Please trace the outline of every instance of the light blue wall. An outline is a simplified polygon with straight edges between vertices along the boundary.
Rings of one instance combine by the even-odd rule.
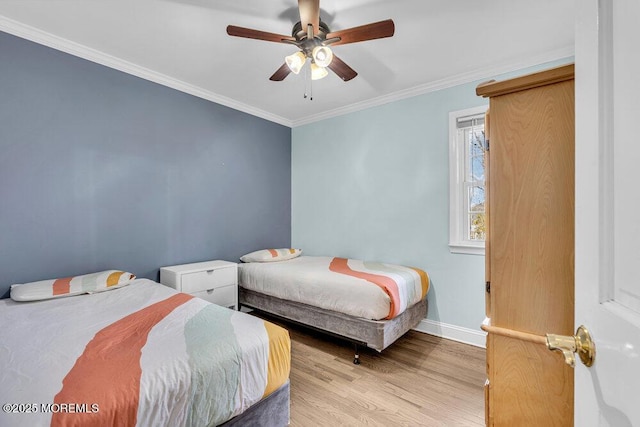
[[[295,128],[292,132],[292,246],[302,248],[307,255],[329,255],[391,262],[418,267],[427,271],[432,281],[429,297],[428,319],[471,329],[478,329],[484,317],[484,256],[450,253],[448,246],[449,226],[449,199],[448,116],[449,112],[488,104],[487,100],[477,97],[474,92],[479,81],[434,92]],[[571,61],[563,60],[499,77],[503,78]]]
[[[265,247],[290,246],[290,199],[291,129],[0,32],[0,296],[6,293],[10,284],[86,273],[110,268],[123,269],[157,281],[160,266],[214,259],[237,261],[242,254]]]

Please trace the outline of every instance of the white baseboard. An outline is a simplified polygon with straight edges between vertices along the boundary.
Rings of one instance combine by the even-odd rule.
[[[436,336],[479,347],[484,348],[486,347],[486,333],[481,330],[474,330],[427,319],[423,319],[414,330]]]

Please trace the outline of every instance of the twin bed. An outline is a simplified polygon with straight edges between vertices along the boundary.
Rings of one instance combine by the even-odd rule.
[[[423,270],[398,265],[333,257],[300,256],[300,251],[288,254],[287,249],[281,249],[241,258],[244,262],[239,265],[239,300],[241,305],[262,311],[299,324],[347,339],[355,344],[354,364],[360,363],[358,346],[365,346],[378,351],[383,350],[426,317],[427,307],[426,295],[429,288],[429,278]]]
[[[137,279],[129,273],[108,271],[97,274],[12,286],[12,299],[0,300],[0,360],[3,366],[0,376],[0,401],[5,405],[0,415],[0,425],[23,426],[49,425],[228,426],[283,426],[289,423],[289,376],[291,359],[289,334],[285,329],[254,316],[218,306],[146,279]],[[357,345],[354,363],[358,363],[358,344],[381,351],[425,317],[429,278],[423,270],[394,265],[336,258],[300,256],[300,250],[262,250],[244,257],[239,267],[240,304],[349,339]]]
[[[6,299],[0,301],[0,359],[4,368],[0,372],[0,401],[5,405],[0,415],[0,426],[83,426],[92,425],[163,426],[248,425],[283,426],[288,424],[289,406],[290,340],[286,330],[256,317],[212,304],[145,279],[137,279],[118,289],[69,297],[23,302]]]

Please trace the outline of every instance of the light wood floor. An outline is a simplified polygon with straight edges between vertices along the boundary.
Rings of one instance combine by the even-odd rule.
[[[268,319],[289,329],[292,342],[291,399],[291,427],[323,426],[484,426],[484,400],[483,387],[486,376],[485,353],[483,349],[413,331],[409,332],[381,353],[368,349],[360,350],[361,365],[353,365],[353,346],[347,342],[269,318]]]

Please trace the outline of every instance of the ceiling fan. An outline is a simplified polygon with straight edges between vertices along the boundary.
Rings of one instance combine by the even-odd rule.
[[[348,81],[357,76],[357,72],[335,55],[329,46],[334,46],[394,36],[395,26],[391,19],[333,32],[328,27],[320,18],[319,0],[298,0],[298,4],[300,19],[293,27],[291,36],[283,35],[230,25],[227,28],[227,34],[233,36],[294,45],[299,48],[299,51],[285,58],[285,62],[269,79],[273,81],[283,81],[291,72],[298,74],[308,59],[310,60],[311,78],[315,80],[325,77],[327,73],[326,68],[330,69],[344,81]]]

